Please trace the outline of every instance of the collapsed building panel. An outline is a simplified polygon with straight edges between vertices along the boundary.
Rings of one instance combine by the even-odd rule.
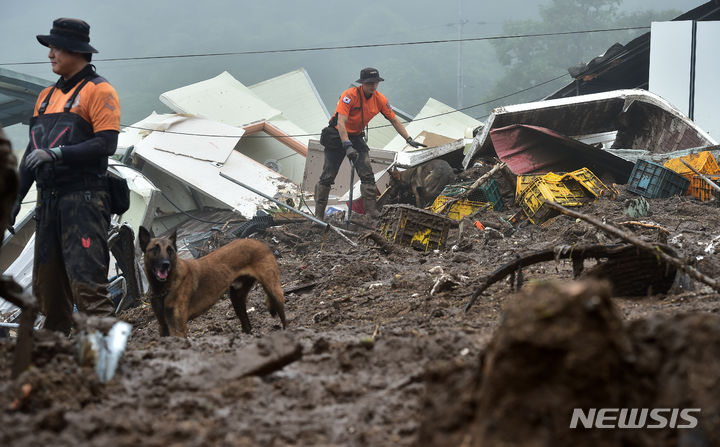
[[[492,130],[517,124],[522,124],[547,128],[559,134],[581,140],[601,133],[616,132],[614,140],[610,146],[614,148],[647,150],[654,153],[664,153],[701,146],[708,146],[716,144],[713,138],[661,97],[643,90],[619,90],[609,92],[502,107],[494,110],[482,131],[474,139],[463,161],[463,167],[467,168],[473,160],[480,155],[493,156],[497,153],[491,135]]]

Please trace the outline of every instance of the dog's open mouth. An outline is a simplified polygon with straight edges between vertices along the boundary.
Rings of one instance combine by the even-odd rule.
[[[169,268],[165,267],[159,267],[154,269],[154,274],[157,280],[162,282],[166,281],[169,275]]]

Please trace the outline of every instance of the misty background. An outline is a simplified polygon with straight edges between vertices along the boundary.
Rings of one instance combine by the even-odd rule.
[[[0,42],[0,67],[47,79],[51,85],[56,79],[47,58],[47,48],[40,45],[34,36],[48,33],[55,17],[80,17],[91,25],[91,44],[101,52],[93,56],[98,73],[107,78],[120,94],[123,125],[131,125],[154,112],[171,112],[158,98],[163,92],[214,77],[226,70],[246,86],[304,67],[307,71],[328,110],[333,113],[339,94],[358,78],[361,67],[376,66],[385,80],[379,88],[394,106],[414,117],[430,96],[483,121],[494,107],[538,100],[572,81],[566,68],[594,58],[616,42],[624,44],[650,29],[447,43],[265,54],[103,61],[107,59],[272,50],[472,38],[644,26],[649,28],[651,21],[669,20],[702,4],[703,0],[506,0],[500,2],[460,0],[328,1],[265,1],[209,0],[201,2],[182,0],[127,0],[120,2],[34,0],[30,2],[1,0],[0,27],[4,37]],[[26,127],[17,125],[7,129],[16,151],[23,151],[27,142]]]

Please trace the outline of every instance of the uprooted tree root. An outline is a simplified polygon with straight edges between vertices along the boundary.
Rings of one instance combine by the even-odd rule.
[[[466,313],[477,299],[487,288],[508,276],[512,274],[512,283],[519,289],[522,285],[522,268],[542,262],[557,261],[561,259],[570,259],[573,266],[573,276],[577,277],[583,272],[585,259],[608,259],[606,263],[597,266],[589,271],[588,276],[609,279],[614,286],[614,292],[623,295],[634,295],[646,293],[647,289],[646,284],[655,285],[654,292],[666,292],[674,281],[676,270],[673,266],[665,262],[661,262],[656,256],[649,256],[632,244],[599,244],[584,246],[570,246],[566,245],[540,251],[524,256],[518,256],[517,259],[501,267],[489,275],[485,281],[474,292],[464,309]],[[676,257],[675,251],[669,246],[662,244],[657,244],[662,251]],[[643,283],[636,287],[631,286],[638,283]],[[625,265],[625,270],[617,267]]]

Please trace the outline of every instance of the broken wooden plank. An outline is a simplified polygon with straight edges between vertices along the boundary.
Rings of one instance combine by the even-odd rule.
[[[359,238],[362,240],[371,240],[376,243],[383,252],[387,254],[392,253],[394,250],[392,244],[386,240],[381,236],[373,231],[368,231]]]
[[[302,358],[302,349],[300,343],[295,340],[293,336],[286,332],[276,332],[261,339],[254,345],[245,348],[238,352],[235,365],[222,374],[224,379],[231,380],[249,376],[263,376],[276,371]]]
[[[283,289],[284,296],[291,293],[300,291],[315,287],[323,281],[318,280],[318,281],[301,282],[301,283],[293,285]]]
[[[620,225],[629,226],[639,226],[644,228],[655,229],[662,232],[666,234],[670,234],[669,230],[668,230],[661,226],[656,224],[652,224],[638,221],[625,221],[619,223]]]
[[[476,180],[468,189],[461,193],[458,197],[460,199],[464,199],[468,197],[470,193],[477,189],[480,186],[488,180],[497,172],[501,169],[505,168],[508,165],[504,162],[498,163],[486,173]]]

